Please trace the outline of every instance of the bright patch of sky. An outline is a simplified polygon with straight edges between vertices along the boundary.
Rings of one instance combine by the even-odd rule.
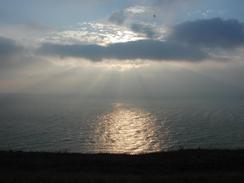
[[[68,75],[77,85],[81,86],[80,82],[86,85],[91,78],[99,78],[98,73],[103,74],[114,70],[128,72],[128,81],[135,76],[134,70],[145,79],[146,86],[153,85],[153,92],[160,91],[168,87],[170,92],[181,90],[184,82],[185,90],[199,88],[200,92],[204,89],[213,87],[224,86],[220,83],[225,83],[244,89],[243,77],[244,69],[243,58],[244,36],[244,0],[238,0],[113,0],[43,0],[39,1],[29,0],[0,0],[0,92],[6,92],[13,91],[17,88],[42,88],[42,84],[49,88],[52,83],[55,87],[57,79],[65,89],[70,82],[62,83]],[[222,81],[217,84],[213,81],[210,85],[208,76]],[[199,86],[200,81],[204,81],[204,87]],[[130,85],[133,89],[135,82],[131,82]]]
[[[145,39],[145,37],[141,36],[136,33],[125,27],[118,26],[113,24],[103,23],[95,23],[89,22],[91,23],[85,22],[87,23],[81,23],[76,26],[71,27],[70,29],[58,32],[55,32],[51,33],[45,37],[42,41],[45,42],[55,43],[66,44],[74,44],[72,43],[81,44],[93,44],[106,45],[112,43],[124,42],[140,40],[141,39]]]

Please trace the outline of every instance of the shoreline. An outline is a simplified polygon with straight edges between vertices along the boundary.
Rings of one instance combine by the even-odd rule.
[[[183,150],[137,155],[115,154],[90,154],[68,153],[31,152],[11,151],[0,151],[0,172],[1,170],[0,182],[13,182],[13,180],[19,180],[16,182],[35,182],[41,180],[41,182],[75,182],[79,181],[92,182],[156,182],[164,181],[171,182],[190,182],[196,180],[192,182],[224,182],[237,181],[244,182],[244,149],[240,150],[218,150],[197,149],[193,150]]]

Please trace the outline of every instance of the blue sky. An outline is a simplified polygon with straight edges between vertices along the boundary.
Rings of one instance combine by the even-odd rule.
[[[133,95],[142,92],[141,88],[147,88],[147,95],[169,95],[173,93],[188,95],[239,95],[243,93],[244,87],[243,79],[244,75],[243,51],[244,43],[244,1],[240,0],[146,0],[50,0],[37,1],[29,0],[0,0],[0,93],[30,92],[57,93],[62,92],[86,94],[90,93],[103,94],[107,93]],[[111,88],[119,83],[121,84],[120,88],[123,93]],[[123,88],[127,88],[126,92]]]
[[[1,14],[0,18],[0,22],[7,24],[24,23],[33,22],[38,24],[42,24],[50,26],[66,26],[85,21],[93,21],[106,18],[115,11],[118,11],[128,7],[137,5],[154,6],[156,1],[144,1],[128,0],[124,1],[112,0],[105,0],[99,1],[94,0],[90,1],[82,0],[73,0],[69,1],[61,0],[62,1],[54,0],[33,1],[31,0],[1,0],[0,5]],[[176,19],[179,21],[184,21],[188,19],[196,19],[206,17],[213,17],[234,18],[239,20],[243,20],[244,14],[243,10],[244,4],[243,0],[204,0],[187,0],[183,3],[179,1],[172,2],[163,0],[160,6],[163,7],[171,6],[172,4],[185,4],[186,7],[182,13],[180,9],[175,9]]]

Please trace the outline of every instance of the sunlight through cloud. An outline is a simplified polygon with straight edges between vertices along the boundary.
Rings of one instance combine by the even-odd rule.
[[[88,22],[86,23],[81,23],[76,26],[66,30],[58,32],[54,32],[46,36],[42,41],[45,42],[55,43],[68,44],[80,43],[85,44],[92,44],[107,45],[107,44],[123,42],[134,41],[144,39],[146,38],[133,32],[125,27],[118,26],[113,24],[105,23],[96,23]]]

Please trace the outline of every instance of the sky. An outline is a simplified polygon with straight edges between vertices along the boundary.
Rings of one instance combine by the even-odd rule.
[[[235,97],[242,96],[244,88],[244,19],[244,0],[122,0],[44,0],[40,1],[32,0],[0,0],[0,93],[63,94],[72,94],[108,97],[187,97],[191,96],[198,97]]]

